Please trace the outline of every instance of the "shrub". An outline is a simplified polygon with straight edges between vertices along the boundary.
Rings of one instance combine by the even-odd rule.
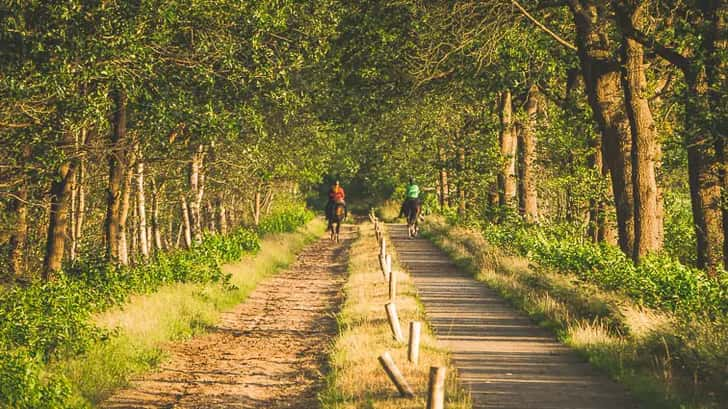
[[[221,264],[238,259],[245,253],[257,251],[261,246],[256,232],[246,229],[240,229],[227,236],[208,234],[201,243],[190,250],[159,254],[148,263],[132,267],[113,266],[98,258],[90,258],[69,265],[55,280],[48,282],[35,282],[25,287],[15,287],[0,293],[0,393],[0,407],[37,408],[65,407],[62,403],[67,395],[67,382],[59,378],[41,378],[43,364],[59,357],[82,353],[93,343],[110,335],[93,324],[90,319],[91,314],[121,303],[132,293],[144,293],[156,290],[163,284],[173,282],[218,282],[228,286],[230,276],[222,273]]]
[[[516,224],[506,225],[489,225],[484,228],[484,236],[490,242],[522,255],[526,255],[541,266],[564,272],[574,273],[583,280],[592,282],[605,289],[618,291],[647,306],[664,309],[682,314],[705,313],[712,315],[728,315],[728,278],[724,272],[717,280],[710,279],[700,270],[683,264],[667,254],[655,254],[644,258],[639,265],[635,264],[616,247],[604,244],[595,244],[582,239],[572,226],[558,226],[530,227]]]
[[[260,234],[292,232],[312,219],[314,215],[311,211],[301,205],[289,205],[261,219],[258,229]]]
[[[43,372],[43,366],[39,359],[27,354],[23,349],[10,352],[0,350],[0,407],[5,407],[19,409],[60,409],[72,407],[70,400],[71,390],[69,383],[62,377],[49,375]]]

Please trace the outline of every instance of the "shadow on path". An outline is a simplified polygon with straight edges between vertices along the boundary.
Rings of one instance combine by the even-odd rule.
[[[462,383],[471,390],[474,408],[604,409],[638,407],[624,388],[596,371],[573,351],[558,342],[551,332],[534,324],[526,315],[516,310],[494,291],[457,268],[448,256],[425,238],[408,239],[406,225],[388,224],[388,230],[400,262],[412,275],[429,320],[436,332],[438,341],[451,352]]]

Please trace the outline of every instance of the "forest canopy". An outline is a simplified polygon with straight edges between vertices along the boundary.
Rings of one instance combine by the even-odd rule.
[[[411,176],[434,192],[432,209],[453,210],[464,220],[498,224],[520,219],[525,224],[571,226],[576,236],[617,247],[635,262],[657,252],[704,270],[711,278],[721,275],[727,263],[726,239],[726,8],[722,1],[537,1],[533,0],[350,2],[333,1],[140,1],[4,2],[1,11],[0,137],[3,150],[0,167],[0,239],[4,282],[51,279],[69,262],[101,252],[110,263],[131,264],[162,250],[192,246],[207,231],[225,232],[229,225],[256,225],[282,192],[312,194],[322,182],[339,178],[353,187],[353,198],[370,206],[389,198]]]

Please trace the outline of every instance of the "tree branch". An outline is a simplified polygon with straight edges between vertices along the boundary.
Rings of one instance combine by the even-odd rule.
[[[633,26],[632,24],[622,24],[620,28],[624,31],[624,35],[636,41],[646,48],[650,51],[658,55],[677,67],[687,75],[690,68],[691,63],[689,59],[675,50],[667,47],[660,43],[654,38],[649,36]],[[625,15],[629,15],[624,5],[617,3],[616,8],[617,12]]]
[[[543,31],[548,34],[560,44],[569,49],[576,51],[577,47],[565,40],[541,23],[536,19],[515,0],[511,0],[511,3],[518,8],[521,13]]]

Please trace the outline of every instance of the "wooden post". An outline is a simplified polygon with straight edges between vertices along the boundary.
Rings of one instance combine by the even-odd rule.
[[[431,367],[430,370],[428,390],[427,409],[444,409],[445,384],[446,372],[446,367]]]
[[[385,351],[378,359],[388,376],[402,396],[410,398],[414,397],[414,393],[413,391],[400,371],[395,364],[389,352]]]
[[[396,304],[390,302],[385,305],[385,308],[390,325],[393,335],[394,339],[398,342],[404,342],[404,340],[399,322],[397,313]]]
[[[388,281],[392,271],[392,259],[390,254],[385,255],[385,277]]]
[[[380,255],[378,257],[381,270],[386,281],[387,278],[386,265],[386,258],[385,258]]]
[[[396,272],[390,269],[389,270],[389,299],[391,303],[396,303],[396,292],[397,280],[397,276]],[[392,260],[391,259],[388,254],[388,260]]]
[[[381,239],[380,246],[380,253],[381,257],[386,257],[386,240],[383,236]]]
[[[409,336],[408,353],[408,360],[416,365],[418,364],[419,354],[419,349],[421,329],[421,323],[417,321],[411,321],[409,328],[410,332]]]

